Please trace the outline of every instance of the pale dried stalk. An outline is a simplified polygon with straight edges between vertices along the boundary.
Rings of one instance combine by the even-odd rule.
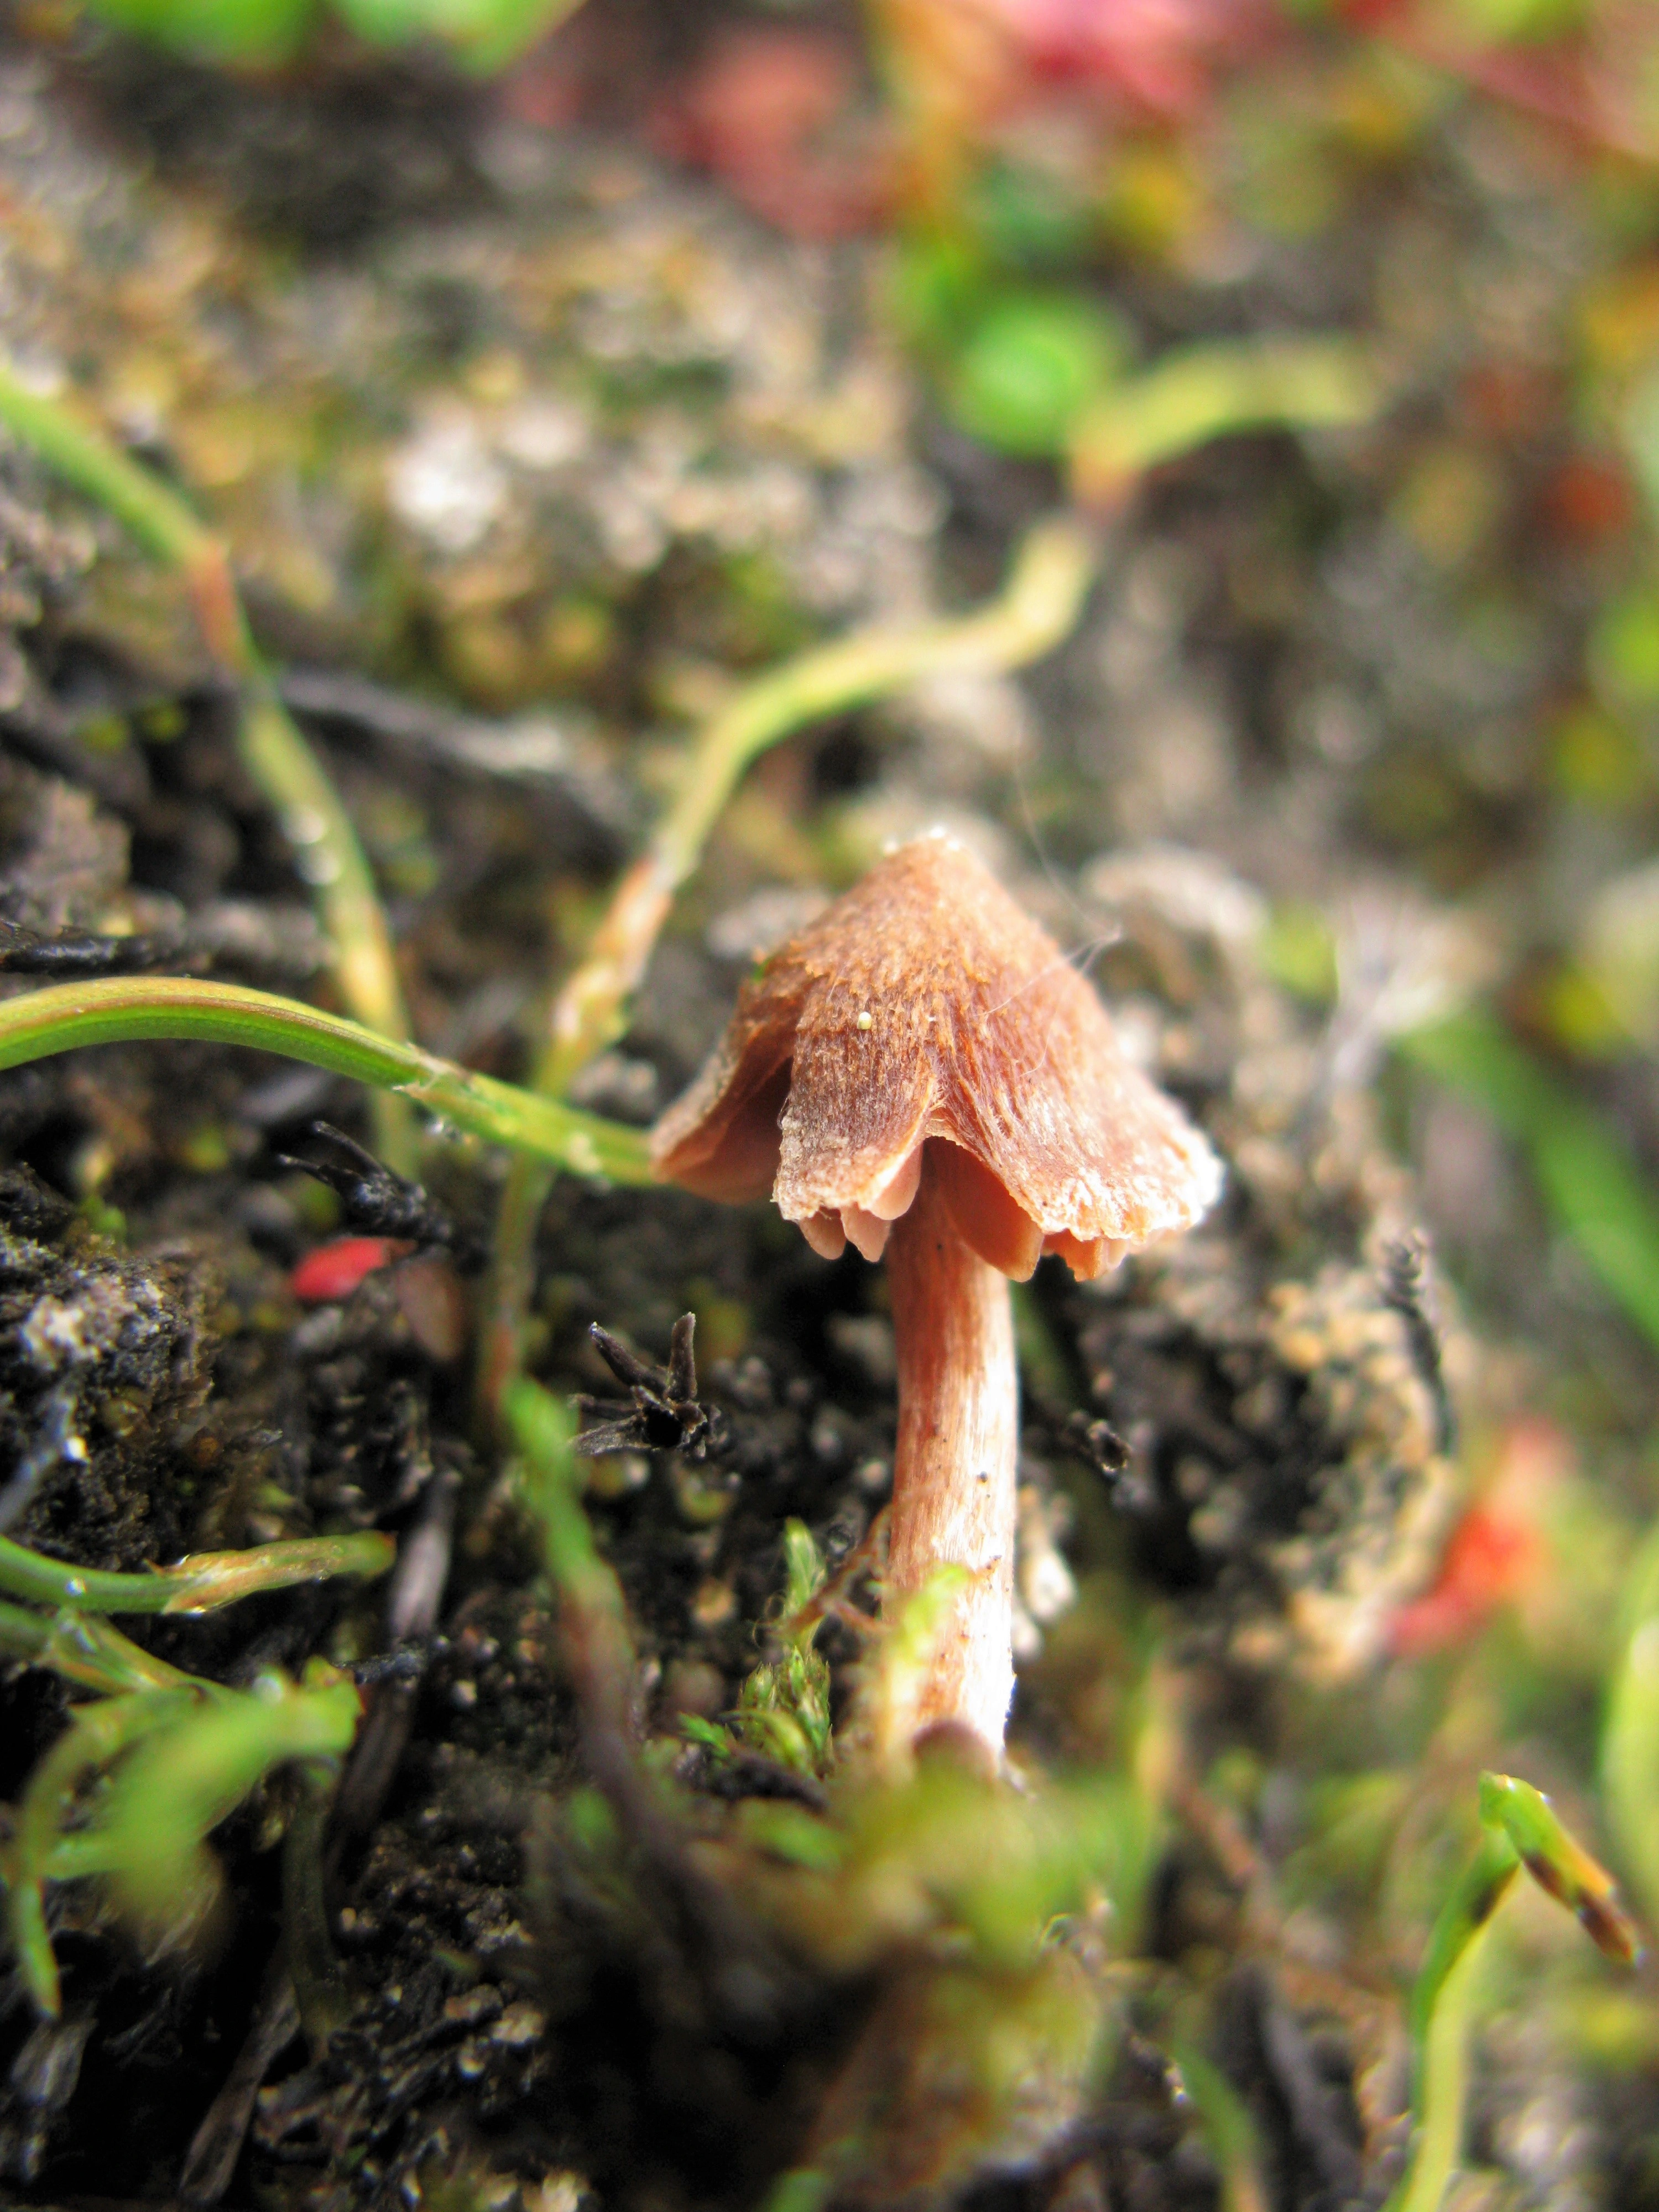
[[[937,1178],[924,1172],[915,1202],[893,1224],[887,1249],[898,1365],[899,1410],[884,1613],[891,1618],[945,1565],[963,1567],[970,1577],[954,1598],[902,1721],[908,1738],[946,1723],[970,1729],[999,1765],[1014,1679],[1012,1653],[1018,1389],[1008,1279],[975,1255],[957,1233]]]

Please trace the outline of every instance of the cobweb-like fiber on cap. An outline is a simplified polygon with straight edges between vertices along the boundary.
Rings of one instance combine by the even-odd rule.
[[[981,1164],[1036,1231],[1024,1264],[987,1253],[1008,1272],[1028,1273],[1038,1246],[1060,1250],[1079,1273],[1095,1274],[1126,1249],[1192,1224],[1212,1202],[1222,1180],[1218,1160],[1182,1110],[1124,1058],[1096,992],[975,859],[951,840],[934,835],[901,847],[781,951],[744,988],[724,1041],[690,1088],[660,1119],[652,1138],[655,1174],[705,1195],[734,1200],[772,1192],[784,1217],[799,1223],[876,1207],[925,1139],[945,1139]],[[967,1191],[971,1203],[972,1173],[963,1164],[954,1182]]]

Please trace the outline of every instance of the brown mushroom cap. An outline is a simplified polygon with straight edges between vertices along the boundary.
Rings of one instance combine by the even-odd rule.
[[[1182,1111],[1124,1057],[1095,990],[966,848],[936,833],[898,848],[745,984],[724,1041],[688,1091],[659,1121],[651,1140],[656,1176],[710,1198],[737,1201],[773,1193],[781,1211],[830,1258],[851,1238],[870,1259],[880,1256],[890,1222],[909,1207],[923,1167],[942,1180],[957,1231],[992,1267],[1024,1279],[1043,1251],[1059,1251],[1079,1277],[1094,1277],[1149,1239],[1191,1226],[1220,1188],[1221,1164]]]

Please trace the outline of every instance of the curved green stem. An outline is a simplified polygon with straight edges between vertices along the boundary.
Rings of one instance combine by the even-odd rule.
[[[1178,348],[1140,374],[1114,383],[1085,409],[1072,434],[1070,456],[1073,488],[1079,500],[1097,508],[1109,508],[1123,498],[1146,471],[1223,436],[1265,428],[1301,429],[1356,425],[1375,415],[1383,393],[1376,371],[1358,346],[1343,338],[1295,337],[1220,341]]]
[[[621,1033],[627,1009],[677,892],[696,870],[709,834],[749,767],[767,750],[803,727],[908,688],[935,674],[1003,672],[1037,659],[1060,643],[1073,627],[1096,572],[1100,549],[1092,532],[1063,515],[1036,525],[1019,547],[1002,592],[969,615],[903,628],[872,627],[796,656],[746,684],[705,725],[686,756],[676,795],[653,832],[646,851],[624,876],[585,955],[557,994],[534,1079],[537,1090],[560,1096],[584,1066]]]
[[[0,422],[33,449],[46,463],[117,519],[146,551],[179,571],[189,588],[209,651],[240,688],[239,746],[244,763],[277,815],[313,896],[335,957],[337,984],[349,1012],[371,1027],[404,1038],[410,1027],[384,910],[352,822],[325,767],[283,706],[254,640],[237,592],[227,548],[171,487],[114,446],[62,402],[32,391],[0,360]],[[406,1108],[389,1098],[378,1117],[378,1139],[392,1165],[404,1172],[413,1165],[413,1133]]]
[[[139,1575],[88,1569],[51,1559],[0,1536],[0,1585],[12,1595],[54,1606],[119,1613],[202,1613],[254,1593],[339,1577],[374,1577],[388,1571],[396,1557],[395,1541],[379,1531],[278,1542],[245,1551],[193,1555],[171,1568]]]
[[[1457,1880],[1436,1920],[1412,1999],[1410,2023],[1413,2047],[1412,2151],[1407,2167],[1383,2212],[1438,2212],[1461,2159],[1468,2078],[1469,2039],[1479,1987],[1480,1960],[1498,1909],[1522,1869],[1571,1912],[1606,1955],[1629,1966],[1640,1951],[1635,1929],[1618,1901],[1610,1876],[1562,1825],[1543,1794],[1514,1777],[1486,1772],[1479,1781],[1480,1832],[1474,1853]]]
[[[995,599],[969,614],[907,628],[872,628],[802,653],[748,684],[707,724],[688,759],[678,793],[652,837],[650,851],[659,872],[677,887],[695,871],[709,834],[745,770],[760,754],[794,730],[892,694],[940,673],[998,672],[1025,665],[1056,647],[1073,629],[1097,570],[1100,549],[1096,535],[1079,520],[1063,514],[1036,524],[1018,548],[1004,587]]]
[[[252,1047],[307,1062],[398,1094],[468,1134],[526,1151],[574,1174],[639,1185],[651,1181],[647,1145],[640,1133],[441,1060],[419,1048],[307,1006],[241,987],[187,979],[142,977],[109,979],[47,988],[0,1003],[0,1069],[79,1047],[112,1042],[161,1038],[194,1038]]]
[[[8,365],[0,361],[0,422],[52,468],[113,516],[147,553],[192,577],[208,558],[216,541],[184,500],[161,479],[114,447],[60,399],[31,390]],[[217,657],[232,658],[241,644],[221,635],[208,640]]]

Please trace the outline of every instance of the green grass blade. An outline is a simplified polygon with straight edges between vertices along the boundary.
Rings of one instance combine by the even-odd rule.
[[[647,1148],[641,1133],[451,1065],[416,1048],[307,1006],[245,988],[180,978],[118,978],[47,988],[0,1002],[0,1068],[20,1065],[66,1050],[103,1042],[167,1038],[192,1038],[247,1046],[298,1060],[404,1096],[463,1132],[532,1153],[573,1173],[633,1185],[651,1181]]]
[[[600,1779],[612,1788],[623,1782],[631,1730],[629,1692],[635,1671],[635,1656],[624,1595],[614,1570],[600,1553],[580,1500],[580,1476],[571,1449],[576,1425],[569,1408],[534,1382],[520,1377],[510,1386],[503,1401],[503,1413],[518,1455],[520,1495],[540,1527],[547,1569],[558,1596],[560,1646],[566,1668],[584,1708],[590,1763],[604,1770]]]
[[[0,1650],[52,1669],[66,1680],[108,1698],[131,1692],[193,1686],[205,1692],[216,1686],[172,1666],[140,1648],[100,1618],[69,1607],[53,1617],[0,1601]]]
[[[1572,1911],[1607,1955],[1630,1964],[1638,1953],[1635,1931],[1617,1902],[1610,1876],[1565,1827],[1543,1795],[1517,1778],[1486,1773],[1480,1780],[1480,1839],[1434,1923],[1409,2010],[1413,2055],[1413,2110],[1414,2124],[1411,2163],[1384,2212],[1437,2212],[1460,2161],[1467,2086],[1469,2034],[1481,1954],[1496,1913],[1523,1866],[1545,1891]]]
[[[1468,2082],[1469,2027],[1478,1971],[1492,1916],[1518,1869],[1511,1850],[1507,1858],[1488,1840],[1437,1923],[1430,1954],[1434,1972],[1431,1996],[1425,1993],[1431,1970],[1426,1966],[1413,2008],[1415,2033],[1413,2109],[1416,2120],[1410,2164],[1400,2186],[1389,2198],[1384,2212],[1438,2212],[1460,2160]]]
[[[1538,1064],[1489,1012],[1473,1012],[1401,1037],[1399,1048],[1407,1060],[1478,1105],[1526,1150],[1545,1202],[1601,1283],[1652,1344],[1659,1346],[1659,1202],[1629,1153],[1596,1114]]]
[[[1562,1824],[1547,1796],[1517,1778],[1488,1772],[1480,1781],[1480,1818],[1489,1831],[1503,1833],[1534,1881],[1575,1917],[1602,1953],[1620,1964],[1632,1965],[1641,1948],[1634,1928],[1620,1905],[1612,1877]]]
[[[277,815],[308,878],[335,960],[337,981],[350,1012],[369,1027],[406,1038],[409,1024],[390,933],[372,874],[351,820],[324,765],[284,707],[255,643],[237,592],[227,547],[171,486],[122,451],[61,400],[33,392],[0,360],[0,422],[35,451],[48,465],[118,520],[144,550],[178,570],[190,590],[209,650],[241,689],[237,740],[244,763]],[[390,1098],[378,1118],[380,1140],[393,1166],[406,1172],[413,1166],[413,1139],[406,1109]]]
[[[1650,1926],[1659,1924],[1659,1528],[1657,1525],[1643,1544],[1630,1573],[1626,1600],[1623,1648],[1611,1681],[1601,1750],[1601,1782],[1607,1819],[1625,1869],[1633,1883]]]
[[[126,1613],[202,1613],[256,1592],[341,1577],[373,1577],[387,1571],[395,1560],[395,1543],[379,1531],[283,1542],[240,1552],[195,1555],[173,1566],[142,1576],[82,1568],[36,1553],[7,1538],[0,1538],[0,1586],[16,1597],[74,1609]]]
[[[18,1812],[6,1864],[8,1924],[13,1949],[35,2008],[44,2017],[57,2018],[61,2008],[60,1984],[46,1925],[43,1884],[55,1872],[52,1857],[64,1816],[83,1780],[151,1731],[175,1722],[197,1702],[194,1691],[151,1691],[106,1699],[76,1711],[67,1729],[33,1770]]]
[[[189,574],[210,556],[215,540],[185,501],[165,482],[117,447],[58,398],[31,390],[3,361],[0,361],[0,422],[53,470],[118,520],[149,555]]]
[[[1221,2212],[1269,2212],[1270,2201],[1261,2178],[1261,2144],[1249,2106],[1221,2069],[1195,2048],[1177,2042],[1172,2051],[1206,2145],[1221,2178]]]
[[[520,1457],[519,1477],[521,1495],[541,1529],[546,1566],[561,1597],[586,1616],[611,1616],[626,1635],[625,1603],[613,1570],[599,1553],[580,1500],[582,1477],[572,1449],[577,1425],[569,1407],[536,1382],[521,1379],[511,1388],[505,1403],[512,1436]]]
[[[53,1619],[36,1655],[39,1663],[50,1668],[70,1681],[105,1696],[119,1696],[136,1692],[191,1688],[210,1695],[218,1686],[179,1669],[140,1648],[99,1616],[67,1607]]]
[[[356,1684],[315,1662],[301,1685],[275,1674],[264,1675],[248,1692],[196,1704],[163,1732],[151,1732],[123,1762],[112,1782],[103,1817],[94,1832],[102,1860],[100,1870],[113,1879],[121,1903],[144,1921],[168,1925],[212,1878],[201,1852],[204,1838],[269,1772],[291,1760],[337,1759],[351,1747],[362,1704]]]

